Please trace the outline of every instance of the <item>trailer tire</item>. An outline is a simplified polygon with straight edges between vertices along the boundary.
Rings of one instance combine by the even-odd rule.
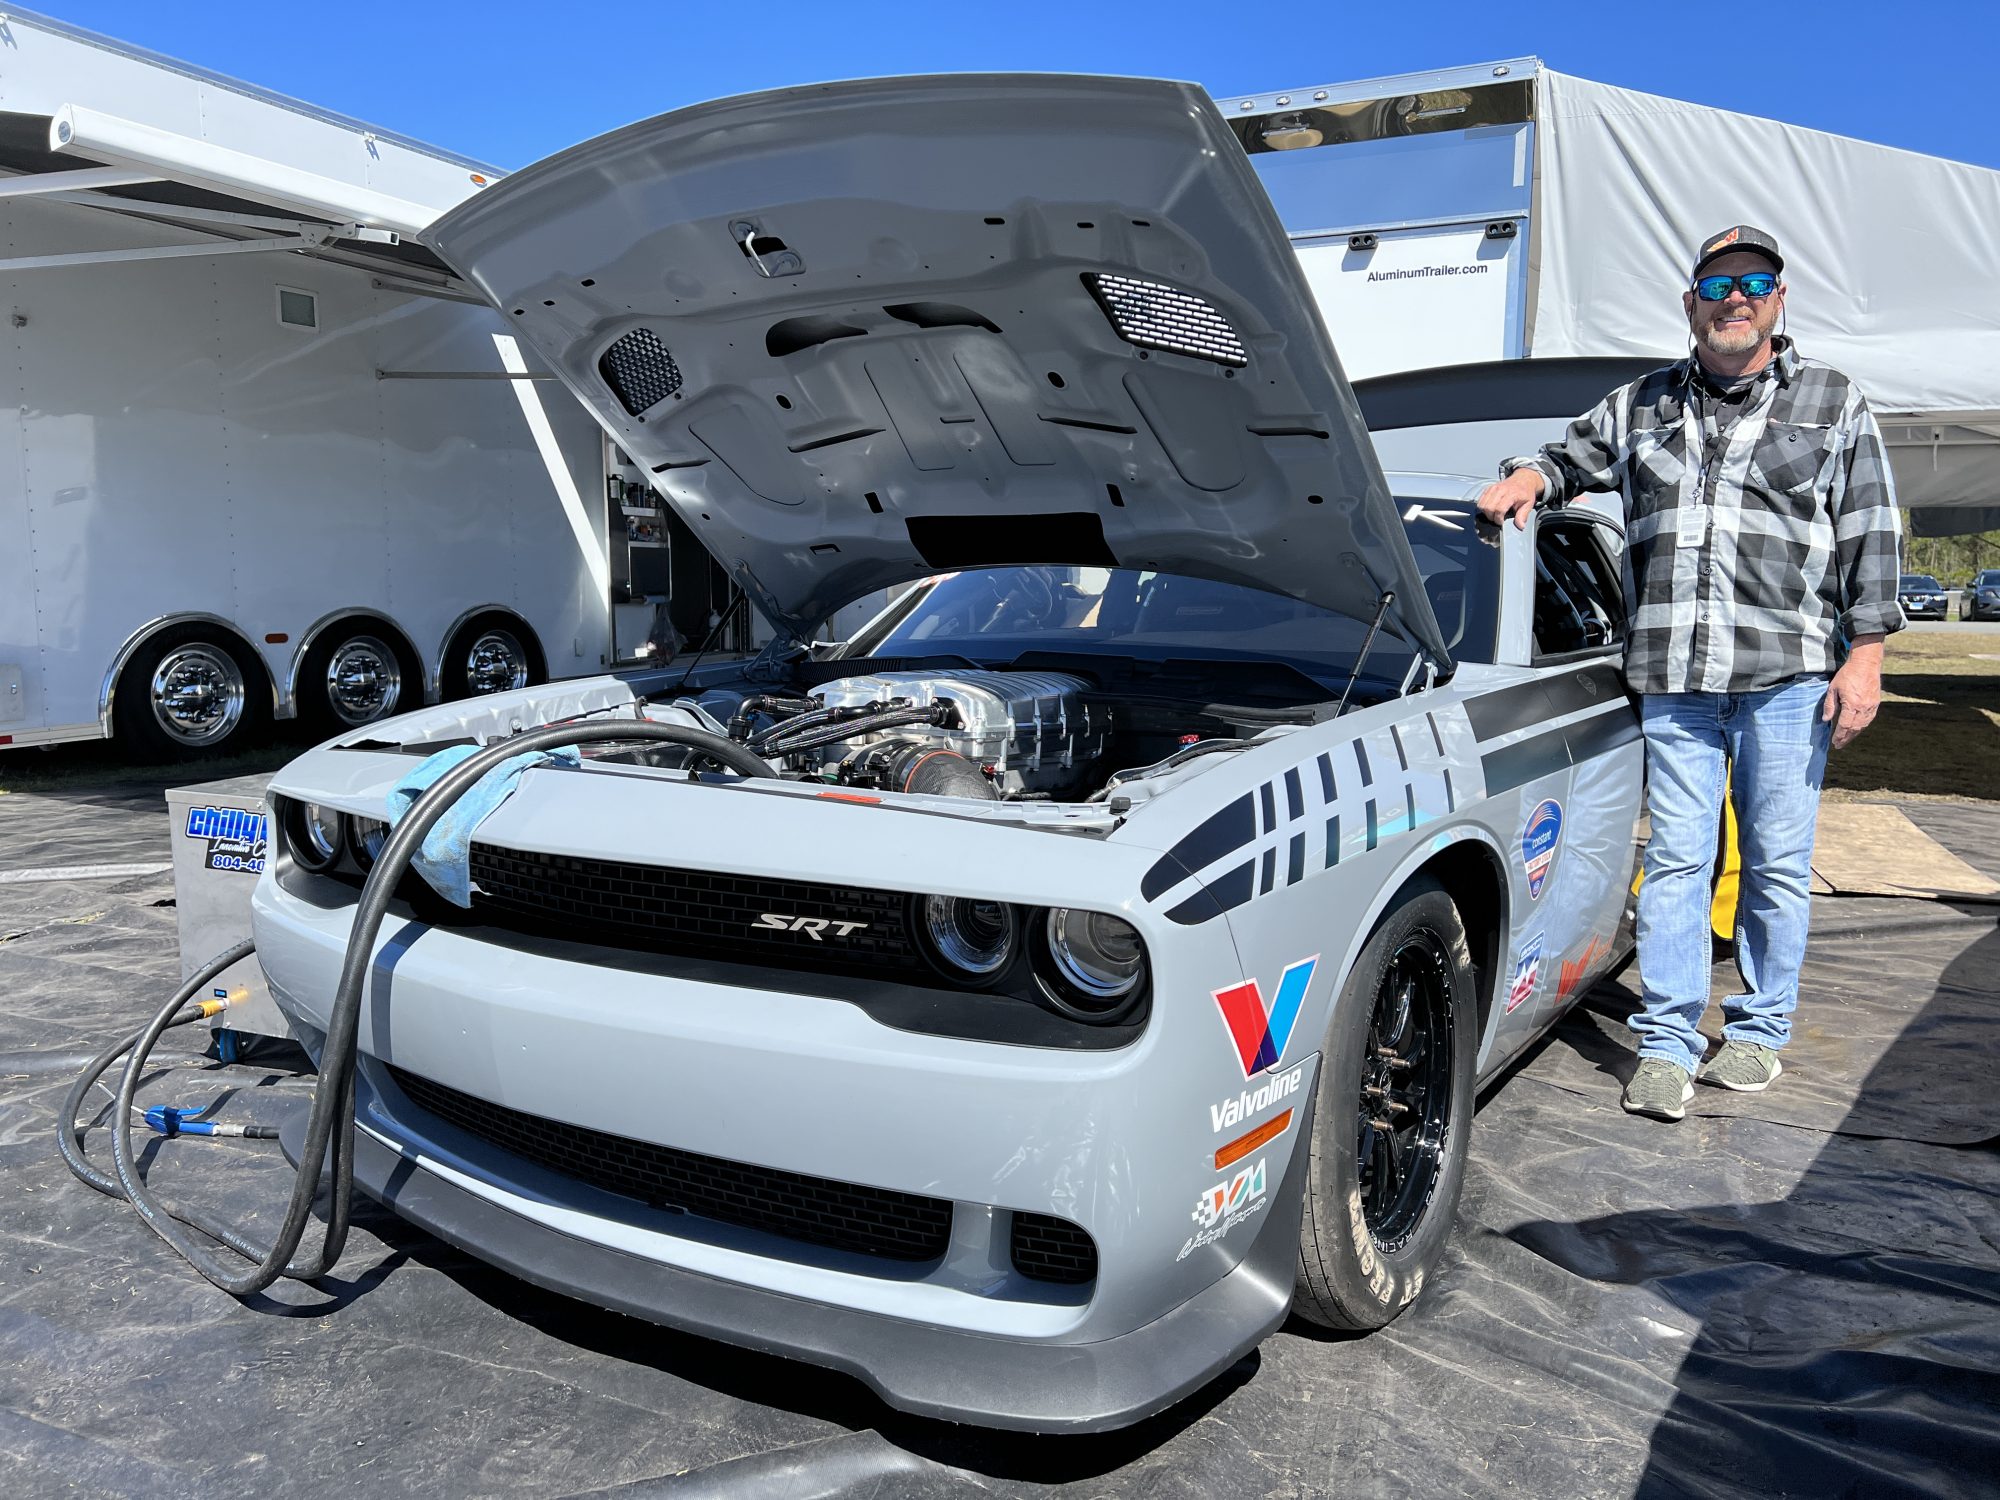
[[[383,622],[360,618],[316,641],[302,663],[298,678],[299,716],[317,735],[335,735],[421,706],[421,669],[413,652],[397,631]]]
[[[547,679],[542,654],[533,634],[518,617],[495,612],[469,620],[454,634],[443,656],[440,677],[440,697],[452,701],[534,685]]]
[[[210,625],[190,624],[166,628],[141,645],[123,668],[114,696],[114,737],[134,755],[157,762],[213,757],[231,753],[257,738],[268,726],[271,710],[269,680],[260,659],[230,632]]]

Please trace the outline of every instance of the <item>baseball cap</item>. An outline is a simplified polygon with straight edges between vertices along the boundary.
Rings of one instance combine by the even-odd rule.
[[[1785,263],[1775,238],[1763,230],[1747,225],[1736,225],[1710,236],[1702,242],[1690,274],[1690,280],[1698,278],[1706,265],[1720,256],[1741,251],[1752,252],[1766,257],[1777,271],[1782,272]]]

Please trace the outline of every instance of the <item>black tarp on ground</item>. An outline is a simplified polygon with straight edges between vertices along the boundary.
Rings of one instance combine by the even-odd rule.
[[[1424,1301],[1383,1335],[1333,1340],[1292,1325],[1196,1399],[1123,1435],[1062,1441],[991,1435],[897,1416],[848,1379],[646,1326],[525,1287],[371,1208],[359,1218],[335,1282],[238,1304],[200,1281],[122,1207],[75,1184],[52,1151],[53,1112],[75,1060],[153,1010],[177,972],[170,879],[163,875],[0,885],[0,1488],[6,1496],[336,1493],[667,1496],[1232,1495],[1990,1495],[2000,1493],[2000,1085],[2000,937],[1993,908],[1830,898],[1816,909],[1799,1040],[1774,1091],[1749,1100],[1704,1089],[1680,1126],[1631,1119],[1617,1109],[1630,992],[1606,985],[1482,1105],[1457,1241]],[[0,797],[0,872],[36,865],[164,861],[168,832],[157,788],[137,792]],[[181,1139],[154,1150],[154,1179],[169,1197],[228,1207],[267,1232],[288,1183],[275,1144]],[[272,1119],[305,1088],[277,1062],[224,1069],[198,1059],[162,1070],[145,1099],[202,1102],[235,1088],[224,1117]],[[1952,808],[1948,844],[1992,873],[2000,813]]]

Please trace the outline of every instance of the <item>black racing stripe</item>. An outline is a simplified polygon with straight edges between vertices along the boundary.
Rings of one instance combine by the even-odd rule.
[[[1325,864],[1329,869],[1338,863],[1340,847],[1340,816],[1336,814],[1327,818],[1326,829],[1326,855]]]
[[[1287,884],[1297,884],[1303,877],[1304,869],[1305,835],[1301,833],[1292,834],[1289,847],[1289,854]]]
[[[1567,736],[1563,730],[1557,729],[1482,756],[1482,765],[1488,797],[1496,796],[1544,776],[1566,769],[1570,763]]]
[[[1288,821],[1298,819],[1303,816],[1303,801],[1302,784],[1298,768],[1286,770],[1285,779],[1288,813]]]
[[[1169,919],[1181,925],[1198,925],[1250,900],[1255,893],[1256,862],[1252,860],[1239,865],[1166,913]]]
[[[1267,833],[1274,829],[1276,821],[1274,788],[1270,782],[1264,782],[1260,788],[1263,823],[1263,830]]]
[[[1363,743],[1357,739],[1353,743],[1362,784],[1365,786],[1372,785],[1372,773],[1369,760]]]
[[[1273,889],[1275,877],[1276,853],[1275,846],[1263,850],[1260,894],[1267,894]]]
[[[1548,693],[1542,681],[1534,680],[1521,683],[1467,700],[1463,706],[1476,737],[1483,741],[1545,722],[1553,716]]]
[[[1608,662],[1577,668],[1468,699],[1464,706],[1476,736],[1482,741],[1530,727],[1542,722],[1597,707],[1625,693],[1618,669]]]
[[[1215,813],[1186,835],[1158,860],[1142,880],[1141,893],[1144,900],[1155,900],[1175,884],[1251,841],[1257,835],[1252,796],[1247,793]]]
[[[1570,725],[1566,730],[1572,762],[1577,764],[1621,746],[1637,741],[1643,736],[1637,716],[1627,705],[1618,709]]]
[[[1317,758],[1324,802],[1330,806],[1336,799],[1336,785],[1333,772],[1330,754],[1323,751]]]
[[[1574,669],[1544,680],[1554,716],[1565,716],[1599,706],[1626,694],[1619,670],[1607,663]]]

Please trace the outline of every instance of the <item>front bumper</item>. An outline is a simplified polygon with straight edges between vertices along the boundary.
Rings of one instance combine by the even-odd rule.
[[[668,1324],[851,1371],[906,1410],[1031,1430],[1117,1427],[1166,1406],[1227,1368],[1281,1322],[1291,1299],[1306,1126],[1319,1058],[1304,1044],[1284,1063],[1282,1102],[1220,1125],[1219,1108],[1267,1079],[1246,1080],[1212,992],[1241,981],[1243,966],[1226,927],[1182,927],[1111,902],[1140,922],[1157,974],[1175,975],[1138,1039],[1108,1050],[1070,1050],[975,1040],[884,1025],[864,1005],[795,992],[782,973],[388,918],[380,933],[359,1025],[362,1185],[411,1219],[534,1282]],[[913,1266],[705,1216],[701,1206],[623,1196],[509,1150],[414,1102],[399,1079],[413,1078],[539,1121],[771,1174],[801,1174],[868,1192],[921,1195],[950,1205],[948,1248]],[[256,888],[253,925],[272,994],[303,1037],[324,1028],[353,919],[352,888],[271,872]],[[1136,892],[1155,851],[952,824],[953,851],[1014,902],[1100,906],[1109,891]],[[1013,1249],[1021,1215],[1050,1215],[1086,1231],[1096,1252],[1096,1277],[1078,1286],[1037,1280]],[[1231,1211],[1221,1234],[1200,1215],[1217,1182],[1256,1169],[1252,1211]],[[1216,1148],[1286,1108],[1293,1124],[1226,1172],[1213,1166]],[[685,805],[725,810],[740,824],[793,811],[784,798],[708,796]],[[489,819],[489,830],[533,815],[520,797]]]
[[[1085,1433],[1120,1428],[1173,1405],[1240,1360],[1283,1322],[1291,1305],[1306,1152],[1294,1152],[1284,1182],[1244,1258],[1224,1276],[1146,1325],[1091,1343],[1052,1343],[985,1337],[809,1300],[665,1264],[548,1223],[545,1202],[478,1181],[429,1155],[414,1131],[407,1134],[365,1072],[357,1081],[356,1183],[413,1224],[537,1286],[679,1330],[831,1368],[857,1377],[893,1407],[920,1415],[1028,1431]],[[307,1117],[298,1111],[280,1142],[295,1163]],[[1309,1097],[1300,1130],[1310,1130]]]

